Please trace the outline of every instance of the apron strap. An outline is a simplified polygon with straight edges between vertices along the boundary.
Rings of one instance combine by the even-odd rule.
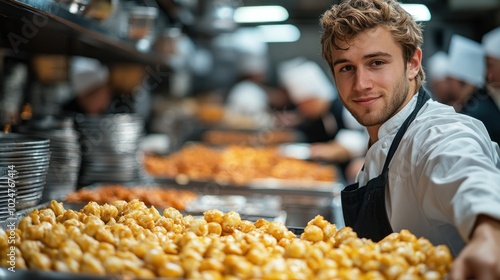
[[[419,111],[430,97],[422,85],[418,93],[417,102],[416,106],[408,118],[404,122],[401,126],[396,135],[391,145],[386,159],[384,165],[382,173],[387,173],[389,164],[392,160],[393,156],[399,145],[399,144],[412,121],[414,120],[416,116]]]

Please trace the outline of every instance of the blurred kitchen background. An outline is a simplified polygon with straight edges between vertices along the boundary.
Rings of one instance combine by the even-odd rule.
[[[164,163],[158,158],[144,159],[144,154],[167,156],[187,146],[189,142],[202,142],[212,147],[233,144],[267,145],[315,141],[286,128],[293,127],[294,119],[287,114],[297,108],[279,77],[285,68],[300,60],[316,63],[331,78],[328,67],[321,57],[319,19],[322,13],[338,1],[314,0],[87,0],[0,0],[0,126],[4,131],[51,138],[51,157],[45,187],[26,197],[32,207],[40,201],[42,190],[44,199],[60,199],[80,186],[110,182],[117,183],[143,182],[151,168],[173,180],[167,182],[186,187],[189,181],[199,179],[200,172],[215,175],[203,163],[213,163],[210,149],[196,149],[174,159],[190,170],[174,173],[169,158]],[[424,26],[424,68],[431,55],[439,51],[447,52],[452,35],[458,34],[479,42],[484,34],[500,25],[500,0],[404,0],[403,4]],[[247,195],[261,192],[265,194],[281,188],[284,208],[293,220],[287,220],[288,225],[302,225],[319,212],[332,220],[338,215],[339,202],[333,203],[341,186],[351,181],[345,167],[334,164],[339,173],[327,171],[325,188],[315,179],[302,190],[290,189],[273,181],[254,181]],[[202,194],[232,190],[224,185],[228,180],[238,184],[242,170],[247,179],[257,179],[256,169],[270,163],[268,153],[241,149],[227,162],[216,162],[227,169],[212,183],[193,185]],[[295,169],[286,161],[280,171],[281,179],[310,174],[318,167]],[[309,159],[309,150],[294,145],[295,159]],[[254,158],[252,170],[240,169],[231,160],[243,166],[250,166]],[[366,141],[360,140],[360,148],[366,148]],[[240,92],[232,91],[235,85],[239,85]],[[292,180],[294,188],[302,184]],[[9,157],[7,161],[21,159]],[[329,103],[335,96],[328,96]],[[362,156],[362,150],[355,156]]]
[[[72,97],[69,70],[71,56],[86,56],[98,59],[109,66],[114,92],[130,93],[142,83],[141,103],[134,98],[125,101],[125,107],[150,116],[154,97],[188,97],[213,94],[223,99],[231,87],[250,69],[265,69],[265,83],[271,86],[279,87],[276,71],[280,62],[299,57],[314,61],[328,71],[321,57],[319,39],[320,34],[319,17],[330,6],[339,1],[309,0],[244,1],[240,0],[57,0],[42,1],[30,0],[1,0],[0,5],[1,35],[0,40],[1,102],[1,125],[17,123],[24,115],[51,115],[60,113],[62,104]],[[424,5],[428,10],[419,15],[425,28],[424,67],[428,57],[440,50],[446,51],[452,34],[459,34],[477,41],[488,31],[500,25],[500,0],[407,0],[402,3]],[[257,6],[271,6],[275,9],[269,13],[242,9]],[[148,130],[158,129],[152,122]]]
[[[2,125],[18,122],[24,107],[24,114],[47,115],[59,113],[61,105],[70,98],[71,78],[68,72],[70,57],[76,55],[97,58],[110,67],[114,91],[131,92],[141,81],[149,84],[142,89],[149,92],[139,104],[125,104],[133,109],[148,115],[152,104],[148,94],[175,97],[185,97],[211,93],[219,94],[222,98],[248,68],[265,69],[265,82],[271,86],[279,86],[275,69],[280,62],[298,57],[302,57],[317,62],[327,71],[327,67],[321,58],[319,41],[320,29],[318,22],[320,14],[338,1],[308,0],[254,1],[230,0],[150,0],[142,1],[120,0],[52,0],[48,1],[2,0],[0,4],[2,25],[0,41],[1,101],[1,121]],[[452,34],[458,34],[479,41],[482,35],[500,24],[500,0],[409,0],[402,3],[426,5],[429,14],[419,15],[425,27],[424,64],[429,56],[440,50],[446,51]],[[271,6],[275,9],[269,13],[251,10],[246,13],[242,9],[257,6]],[[152,75],[153,81],[144,80],[144,75]]]

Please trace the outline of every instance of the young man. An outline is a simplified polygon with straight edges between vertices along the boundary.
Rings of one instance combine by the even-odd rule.
[[[335,5],[322,16],[321,23],[324,30],[321,40],[323,56],[331,67],[340,98],[345,106],[359,122],[365,126],[370,137],[365,166],[358,175],[358,183],[346,187],[342,193],[343,211],[346,225],[353,227],[360,236],[379,240],[392,232],[408,229],[415,234],[429,239],[435,244],[446,244],[456,257],[450,276],[451,279],[465,279],[470,276],[479,279],[500,279],[500,177],[500,150],[497,144],[491,141],[484,126],[480,121],[454,111],[452,107],[430,100],[422,85],[426,77],[421,66],[423,41],[421,28],[395,0],[348,0]]]

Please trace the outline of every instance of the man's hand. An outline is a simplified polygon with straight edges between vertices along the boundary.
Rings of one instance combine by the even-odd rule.
[[[500,279],[500,221],[484,215],[480,215],[477,219],[476,224],[469,242],[459,255],[454,262],[449,276],[451,280],[463,280],[471,278],[479,280],[491,280]]]
[[[340,144],[334,141],[329,142],[323,142],[314,143],[310,145],[310,158],[314,160],[318,160],[341,163],[347,162],[351,157],[349,150],[348,150]]]

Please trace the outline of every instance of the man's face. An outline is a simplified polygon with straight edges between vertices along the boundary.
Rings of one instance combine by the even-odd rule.
[[[433,99],[441,103],[451,105],[453,100],[451,95],[450,88],[450,82],[445,78],[443,79],[438,79],[430,81],[429,82],[428,84],[433,96]]]
[[[487,82],[492,86],[495,88],[500,88],[500,59],[495,58],[487,56],[486,60],[487,64]]]
[[[368,127],[378,127],[399,111],[411,98],[416,90],[409,81],[415,78],[420,67],[421,57],[421,52],[419,48],[409,63],[403,60],[401,47],[392,37],[390,32],[381,26],[364,32],[351,39],[348,46],[345,42],[339,43],[340,47],[348,50],[333,50],[333,70],[336,84],[341,98],[345,106],[349,110],[359,123]]]
[[[475,91],[475,87],[467,83],[456,78],[450,77],[447,78],[449,105],[451,105],[464,99],[465,99],[470,96],[471,92]]]
[[[78,100],[82,108],[86,114],[92,114],[90,115],[100,114],[104,113],[107,109],[112,99],[112,93],[111,88],[107,85],[105,85],[93,90],[92,91],[78,96]]]

